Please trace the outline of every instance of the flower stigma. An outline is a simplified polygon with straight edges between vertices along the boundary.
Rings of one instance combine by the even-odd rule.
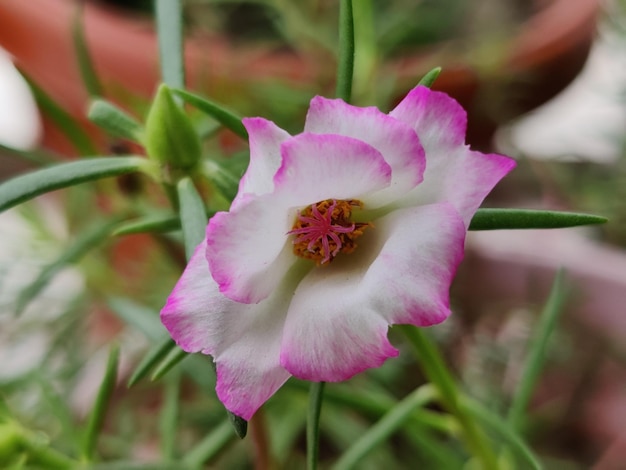
[[[352,253],[356,247],[355,239],[362,235],[365,228],[372,225],[368,223],[355,223],[350,220],[353,208],[362,208],[362,202],[354,199],[344,200],[327,199],[310,205],[299,211],[293,227],[287,234],[297,235],[293,241],[293,251],[297,256],[315,261],[318,266],[329,263],[340,253]]]

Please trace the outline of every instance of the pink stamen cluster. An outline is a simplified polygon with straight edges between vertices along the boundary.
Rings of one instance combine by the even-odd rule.
[[[298,235],[293,244],[308,243],[307,248],[309,252],[316,253],[316,247],[321,241],[321,246],[323,257],[320,264],[327,263],[339,253],[343,245],[342,239],[338,234],[350,233],[354,231],[356,226],[353,222],[351,226],[345,226],[336,224],[333,218],[333,213],[337,205],[337,201],[333,199],[331,204],[325,211],[320,212],[318,205],[322,205],[324,202],[311,205],[311,216],[302,215],[301,211],[298,212],[299,227],[288,232],[288,234],[293,234]],[[334,243],[335,247],[331,250],[331,241]]]

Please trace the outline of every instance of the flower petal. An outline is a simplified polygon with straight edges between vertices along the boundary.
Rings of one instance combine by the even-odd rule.
[[[486,154],[476,151],[471,151],[465,145],[454,151],[443,153],[428,153],[428,163],[424,182],[409,194],[403,203],[404,205],[425,204],[440,202],[450,202],[461,215],[467,228],[474,214],[484,199],[498,182],[516,166],[515,161],[510,158],[495,154]]]
[[[471,150],[464,144],[466,127],[466,113],[457,102],[445,94],[432,91],[425,87],[418,86],[389,114],[412,126],[418,134],[425,149],[427,163],[423,182],[403,201],[403,205],[428,204],[439,202],[450,202],[462,216],[466,227],[483,200],[493,188],[516,164],[514,160],[497,154],[485,154]]]
[[[465,141],[467,122],[467,116],[465,111],[455,100],[444,93],[435,91],[420,85],[411,90],[389,115],[411,126],[417,133],[427,153],[438,147],[444,150],[463,145]]]
[[[253,306],[234,302],[226,298],[219,292],[216,284],[211,278],[205,257],[203,242],[198,248],[161,312],[162,321],[178,345],[187,352],[201,352],[205,354],[212,354],[217,365],[217,395],[228,410],[245,419],[250,419],[256,410],[289,378],[289,374],[279,365],[279,352],[283,321],[288,299],[279,291],[264,303]]]
[[[268,193],[273,190],[273,178],[281,163],[280,145],[291,136],[272,122],[261,118],[246,118],[242,121],[248,132],[250,149],[250,162],[247,170],[240,182],[238,194],[232,204],[233,208],[238,206],[247,194],[259,195]]]
[[[229,299],[247,304],[259,302],[269,296],[276,288],[282,277],[296,260],[287,234],[293,224],[288,208],[284,205],[284,201],[277,201],[273,195],[265,195],[254,199],[234,210],[215,214],[210,220],[207,229],[206,257],[209,261],[212,276],[219,286],[219,290]]]
[[[371,194],[388,186],[391,181],[391,168],[379,151],[366,143],[352,138],[339,135],[304,133],[296,136],[283,143],[281,148],[283,161],[274,178],[276,197],[282,200],[288,198],[292,207],[302,207],[327,199],[345,199],[356,198],[367,204],[370,200]]]
[[[398,355],[387,339],[388,324],[403,323],[426,326],[442,322],[449,314],[449,286],[463,255],[465,228],[456,210],[447,203],[397,210],[374,222],[374,227],[361,237],[360,245],[353,254],[336,258],[328,268],[312,270],[298,286],[288,311],[281,347],[281,364],[297,378],[316,381],[343,381],[368,368],[380,366],[386,358]]]
[[[232,300],[245,303],[257,303],[270,295],[296,258],[293,254],[288,231],[292,228],[298,209],[310,204],[327,199],[350,199],[355,198],[367,203],[367,195],[389,184],[391,170],[380,153],[369,145],[351,138],[334,135],[302,134],[283,143],[283,162],[275,177],[276,188],[274,193],[252,198],[227,213],[221,212],[212,217],[207,228],[207,258],[210,262],[212,276],[218,284],[221,292]]]
[[[425,159],[424,150],[416,133],[413,128],[405,123],[383,113],[375,107],[367,107],[363,108],[350,105],[339,99],[328,99],[318,96],[312,99],[306,120],[305,131],[321,134],[337,134],[354,138],[367,143],[382,153],[385,160],[392,168],[392,180],[388,189],[380,192],[377,196],[379,205],[383,205],[397,198],[414,187],[422,181],[425,165]]]

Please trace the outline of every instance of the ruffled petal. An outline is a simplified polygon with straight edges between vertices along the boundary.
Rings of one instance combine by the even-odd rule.
[[[283,143],[281,148],[283,161],[274,178],[275,192],[277,198],[283,200],[288,198],[292,207],[305,206],[327,199],[347,199],[356,198],[367,204],[375,192],[388,187],[391,181],[391,168],[379,151],[366,143],[352,138],[339,135],[304,133],[296,136]]]
[[[273,178],[281,163],[280,145],[291,136],[272,122],[262,118],[246,118],[242,121],[248,132],[250,149],[250,162],[246,172],[240,181],[238,194],[234,200],[231,207],[235,208],[244,200],[246,195],[259,195],[268,193],[273,190]]]
[[[250,419],[256,410],[289,378],[289,374],[279,364],[279,353],[283,322],[289,300],[280,289],[272,298],[261,304],[253,306],[234,302],[226,298],[219,292],[216,284],[211,278],[205,257],[203,243],[199,246],[161,312],[162,322],[178,345],[187,352],[200,352],[213,355],[217,368],[217,395],[228,410],[245,419]]]
[[[393,171],[390,187],[377,194],[377,205],[383,205],[397,198],[414,187],[422,181],[425,164],[425,157],[424,150],[416,133],[413,128],[405,123],[383,113],[375,107],[367,107],[363,108],[350,105],[339,99],[328,99],[318,96],[311,100],[304,130],[310,132],[321,134],[337,134],[354,138],[369,144],[380,152]]]
[[[510,158],[496,154],[484,154],[480,152],[469,150],[465,145],[447,153],[435,152],[428,154],[428,162],[424,182],[409,194],[403,202],[404,205],[426,204],[445,202],[451,203],[461,215],[467,228],[472,218],[484,199],[498,182],[516,166],[516,162]]]
[[[444,150],[463,145],[465,141],[467,122],[467,116],[465,111],[455,100],[444,93],[434,91],[424,86],[418,86],[411,90],[389,115],[407,124],[416,131],[426,151],[427,158],[430,151],[438,148]],[[427,166],[431,163],[427,160]]]
[[[212,217],[207,228],[206,258],[210,263],[211,274],[218,285],[220,292],[230,299],[242,303],[257,303],[269,296],[275,289],[282,277],[296,260],[286,234],[293,226],[293,217],[285,204],[271,195],[265,195],[254,199],[229,212],[219,212]]]
[[[390,115],[406,123],[415,129],[426,151],[426,169],[423,182],[402,202],[404,206],[442,202],[448,202],[454,206],[461,215],[467,228],[473,215],[487,195],[502,178],[516,166],[514,160],[497,154],[485,154],[471,150],[464,144],[467,118],[464,110],[455,100],[443,93],[434,91],[419,85],[408,94]]]
[[[396,356],[397,352],[387,340],[388,325],[399,323],[427,326],[439,323],[449,316],[449,286],[463,255],[465,228],[456,210],[447,203],[398,210],[373,222],[375,226],[360,238],[360,245],[353,254],[336,258],[329,267],[311,271],[299,284],[288,311],[281,348],[281,364],[297,378],[315,381],[342,381],[366,369],[380,366],[386,358]]]

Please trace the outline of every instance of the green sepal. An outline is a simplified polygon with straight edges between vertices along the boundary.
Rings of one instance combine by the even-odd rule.
[[[235,114],[219,104],[195,94],[179,89],[172,89],[172,93],[178,96],[188,103],[209,116],[213,118],[225,127],[243,139],[248,140],[248,135],[247,131],[242,123],[242,119]]]
[[[120,156],[118,157],[108,157],[94,158],[52,165],[14,178],[0,185],[0,212],[39,195],[58,189],[75,185],[88,181],[114,176],[137,171],[143,171],[147,173],[153,173],[150,163],[144,158],[133,156]]]
[[[138,121],[121,109],[108,101],[100,99],[96,99],[92,101],[88,111],[88,118],[93,122],[114,136],[124,138],[138,143],[142,143],[144,132],[143,126]]]
[[[163,166],[167,165],[175,169],[190,169],[201,159],[201,142],[190,119],[175,102],[169,88],[164,84],[160,85],[146,120],[144,144],[149,157]]]
[[[554,211],[541,210],[512,209],[479,209],[472,219],[469,226],[469,230],[527,229],[541,229],[562,228],[607,223],[607,218],[589,214]]]

